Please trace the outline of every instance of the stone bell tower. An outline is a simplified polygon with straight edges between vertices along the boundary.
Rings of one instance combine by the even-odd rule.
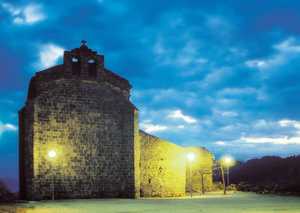
[[[102,55],[98,55],[97,52],[91,50],[87,47],[86,42],[87,41],[82,41],[82,44],[80,48],[77,48],[71,51],[65,51],[64,55],[64,59],[65,73],[66,77],[79,76],[83,79],[89,79],[93,78],[95,79],[99,79],[101,74],[104,70],[104,56]]]
[[[20,193],[22,199],[31,200],[50,199],[53,192],[56,198],[89,198],[112,197],[139,197],[140,189],[139,175],[140,151],[138,136],[137,110],[129,100],[131,84],[125,79],[104,67],[104,56],[88,48],[84,40],[80,47],[69,51],[65,51],[63,63],[36,73],[31,79],[27,99],[24,107],[19,111],[20,165]],[[49,150],[56,152],[55,157],[49,158]]]

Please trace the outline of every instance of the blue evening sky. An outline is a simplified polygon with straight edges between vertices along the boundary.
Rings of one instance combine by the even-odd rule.
[[[300,1],[284,0],[218,1],[154,0],[150,1],[132,0],[72,0],[56,1],[52,0],[28,1],[0,0],[0,168],[0,177],[17,177],[18,111],[24,103],[30,78],[37,71],[61,62],[62,51],[78,47],[82,39],[87,40],[89,47],[105,55],[106,66],[129,80],[133,86],[131,99],[140,110],[140,128],[158,136],[186,146],[205,146],[218,157],[224,154],[229,154],[241,160],[268,155],[286,156],[300,153]]]

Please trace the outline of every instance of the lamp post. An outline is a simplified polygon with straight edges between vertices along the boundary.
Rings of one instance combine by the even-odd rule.
[[[53,170],[52,173],[52,178],[51,182],[52,181],[51,185],[52,199],[53,200],[55,199],[54,194],[55,187],[54,184],[54,167],[51,169]],[[51,159],[49,160],[54,160],[56,158],[57,154],[55,150],[49,150],[48,155],[48,157]]]
[[[220,168],[221,172],[221,176],[223,184],[223,192],[225,196],[226,194],[226,186],[225,182],[224,173],[223,165],[221,163]]]
[[[188,153],[187,155],[187,159],[189,163],[188,169],[189,179],[189,187],[190,195],[192,198],[192,192],[193,194],[192,189],[192,167],[191,169],[192,165],[192,161],[193,162],[195,158],[195,154],[191,152],[192,153]]]
[[[227,189],[228,184],[229,186],[229,170],[230,166],[233,166],[234,165],[234,161],[232,157],[227,155],[228,156],[223,156],[220,161],[220,167],[221,171],[222,179],[224,190],[224,194],[225,196]],[[226,167],[227,173],[226,171],[227,175],[227,181],[226,181],[225,182],[224,171],[223,167]],[[227,182],[227,184],[225,183]]]
[[[230,184],[229,179],[229,174],[230,176],[229,171],[230,166],[232,166],[234,162],[233,158],[229,156],[225,156],[224,159],[224,165],[226,166],[227,172],[227,185],[228,185]]]

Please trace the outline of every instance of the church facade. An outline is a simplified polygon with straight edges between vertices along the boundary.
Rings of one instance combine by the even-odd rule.
[[[130,82],[104,67],[104,56],[88,48],[83,42],[80,47],[64,53],[63,64],[38,72],[31,78],[27,99],[25,105],[19,112],[20,194],[22,199],[31,200],[51,199],[54,195],[56,199],[69,198],[91,198],[116,197],[137,198],[141,196],[184,196],[186,191],[186,162],[185,157],[186,149],[148,134],[140,130],[138,126],[138,110],[130,100],[130,93],[131,87]],[[211,170],[212,164],[212,154],[206,151],[208,162],[204,166]],[[211,185],[211,174],[207,174],[208,180],[206,186]],[[194,172],[198,171],[199,167],[195,165]]]

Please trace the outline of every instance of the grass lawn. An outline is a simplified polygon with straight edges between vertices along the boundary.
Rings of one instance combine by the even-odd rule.
[[[224,196],[220,194],[211,194],[203,196],[196,196],[192,198],[162,199],[140,199],[136,200],[132,199],[101,199],[79,200],[44,201],[40,202],[31,202],[24,204],[19,204],[15,206],[11,205],[0,205],[0,213],[6,212],[13,213],[95,213],[129,213],[152,212],[157,213],[164,212],[175,213],[179,212],[198,213],[282,213],[300,213],[300,197],[279,196],[273,195],[259,195],[252,193],[245,193],[239,192]]]

